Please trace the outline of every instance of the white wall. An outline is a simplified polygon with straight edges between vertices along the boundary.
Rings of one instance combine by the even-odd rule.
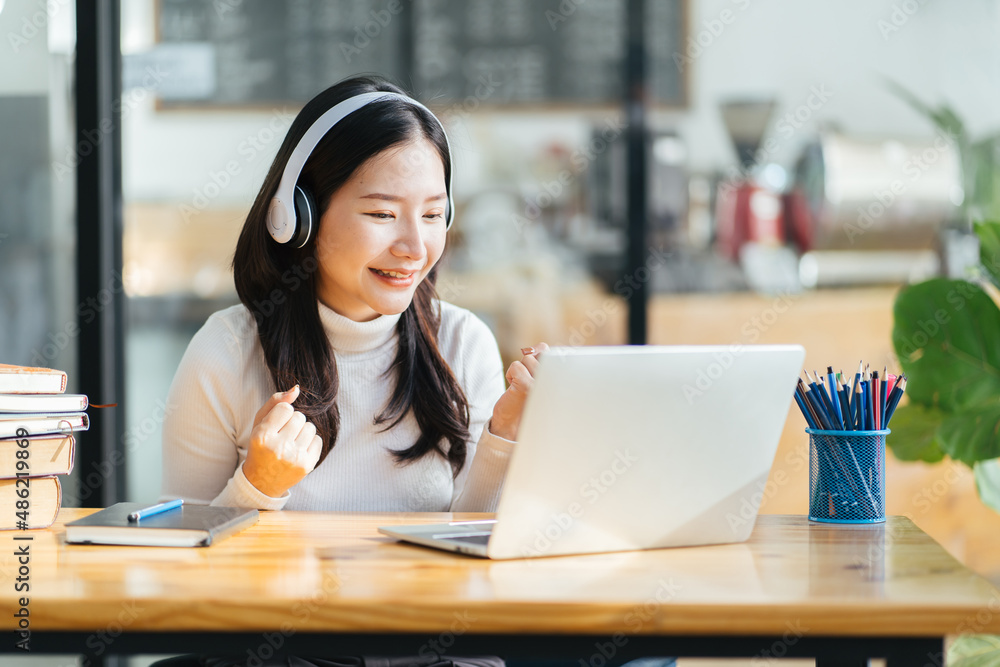
[[[813,86],[823,86],[834,94],[799,130],[774,134],[782,144],[775,154],[779,162],[790,164],[802,142],[823,122],[835,123],[848,132],[870,135],[928,136],[932,130],[928,122],[887,90],[882,78],[894,79],[930,104],[950,103],[975,134],[1000,131],[1000,4],[994,0],[839,0],[835,2],[796,2],[772,0],[694,0],[689,32],[694,38],[727,9],[734,18],[694,62],[691,83],[692,108],[680,118],[681,133],[690,145],[692,165],[699,169],[717,168],[734,159],[717,110],[718,101],[731,96],[773,96],[779,101],[778,118],[805,104]]]
[[[774,98],[780,103],[770,132],[778,140],[773,159],[788,166],[822,123],[835,124],[850,132],[868,135],[930,136],[931,124],[888,91],[882,77],[896,80],[932,104],[948,103],[963,117],[974,134],[1000,131],[1000,1],[987,0],[840,0],[836,2],[799,2],[771,0],[690,0],[689,35],[706,43],[690,65],[690,109],[657,114],[656,124],[677,129],[688,146],[690,167],[700,171],[728,168],[736,160],[717,107],[721,100],[741,96]],[[282,138],[271,134],[269,125],[288,126],[279,110],[244,112],[156,112],[149,94],[143,100],[135,102],[126,95],[125,154],[125,193],[127,200],[189,202],[211,182],[211,175],[235,161],[241,173],[212,201],[221,205],[249,205]],[[588,128],[582,115],[517,113],[480,115],[454,133],[461,166],[456,193],[482,185],[496,169],[492,151],[502,151],[500,159],[518,160],[538,152],[541,145],[557,140],[573,145],[584,143]],[[134,52],[150,48],[153,38],[152,1],[123,3],[123,49]],[[833,94],[797,128],[778,129],[778,119],[807,103],[814,87]]]

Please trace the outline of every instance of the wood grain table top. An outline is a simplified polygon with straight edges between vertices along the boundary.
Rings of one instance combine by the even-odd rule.
[[[376,533],[379,525],[485,518],[478,514],[396,514],[261,512],[259,524],[207,548],[88,546],[63,543],[63,524],[95,510],[64,508],[51,529],[3,533],[4,548],[0,563],[0,608],[3,629],[13,629],[20,596],[28,596],[32,630],[94,631],[119,626],[126,631],[260,631],[288,628],[298,631],[410,633],[451,631],[510,634],[781,634],[787,632],[860,636],[939,636],[969,632],[1000,633],[1000,591],[962,565],[905,517],[892,516],[882,525],[842,526],[810,523],[805,516],[761,515],[749,541],[739,544],[494,562],[400,543]],[[29,592],[16,592],[19,565],[15,545],[30,544]],[[28,535],[34,539],[15,543],[14,537]]]

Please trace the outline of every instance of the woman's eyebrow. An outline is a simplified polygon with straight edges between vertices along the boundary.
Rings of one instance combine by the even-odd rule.
[[[402,201],[403,198],[395,195],[380,193],[369,193],[371,194],[364,195],[359,198],[364,199],[374,199],[393,202]],[[447,198],[447,192],[442,192],[442,193],[429,197],[424,201],[433,201],[445,199]]]

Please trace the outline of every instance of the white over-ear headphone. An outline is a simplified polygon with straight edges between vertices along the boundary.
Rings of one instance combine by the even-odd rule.
[[[339,103],[327,111],[305,132],[288,159],[276,192],[271,200],[267,214],[267,228],[272,238],[279,243],[301,248],[312,238],[319,223],[317,206],[311,193],[297,184],[298,177],[311,153],[326,134],[342,119],[370,103],[390,99],[399,99],[422,109],[438,122],[444,136],[450,157],[451,151],[443,125],[426,106],[408,96],[393,92],[378,91],[356,95]],[[446,229],[450,227],[454,216],[451,181],[451,171],[448,167],[447,200],[445,213]]]

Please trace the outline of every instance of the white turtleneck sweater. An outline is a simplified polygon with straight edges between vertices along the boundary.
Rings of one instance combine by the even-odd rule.
[[[382,433],[372,422],[389,401],[394,380],[384,374],[396,355],[398,338],[394,329],[400,315],[382,316],[367,322],[355,322],[318,303],[320,318],[333,350],[340,379],[338,402],[342,422],[336,443],[323,462],[279,499],[263,494],[248,481],[242,471],[255,415],[275,391],[289,389],[274,386],[267,370],[252,314],[241,304],[213,314],[193,338],[179,366],[168,395],[167,416],[163,430],[163,499],[181,498],[190,503],[250,507],[269,510],[380,511],[495,511],[513,443],[490,433],[487,426],[495,402],[505,390],[502,361],[493,334],[483,322],[468,311],[442,301],[438,346],[466,395],[470,410],[470,434],[465,465],[454,479],[449,462],[434,452],[408,464],[397,464],[390,451],[409,448],[418,438],[419,428],[411,411],[396,427]]]

